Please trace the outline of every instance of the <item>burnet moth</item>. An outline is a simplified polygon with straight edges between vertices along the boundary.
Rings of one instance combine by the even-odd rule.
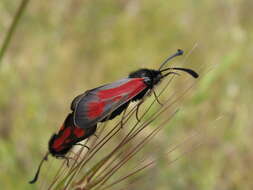
[[[49,141],[49,150],[43,158],[40,163],[34,178],[30,183],[35,183],[37,180],[43,162],[46,161],[49,154],[57,158],[63,158],[67,159],[66,154],[75,145],[82,145],[77,143],[89,137],[95,133],[97,127],[97,123],[112,119],[121,114],[128,106],[130,102],[142,100],[145,95],[150,93],[155,85],[156,85],[165,77],[172,74],[179,74],[174,71],[182,71],[187,73],[196,79],[199,75],[194,71],[190,69],[175,67],[163,69],[167,62],[175,57],[183,54],[183,51],[179,49],[176,53],[166,59],[161,65],[158,70],[148,69],[144,68],[130,73],[128,77],[109,84],[104,85],[87,91],[80,95],[75,97],[71,104],[71,108],[72,112],[68,115],[58,133],[53,135]]]

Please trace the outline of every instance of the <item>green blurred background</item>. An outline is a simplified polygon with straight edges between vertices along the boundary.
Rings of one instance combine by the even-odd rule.
[[[173,120],[173,127],[164,129],[160,142],[161,150],[166,150],[168,144],[179,141],[196,129],[207,128],[203,144],[193,152],[169,166],[165,163],[158,167],[136,184],[135,189],[141,189],[145,181],[146,189],[153,189],[164,190],[168,189],[231,190],[253,189],[253,153],[252,149],[253,141],[253,109],[252,102],[253,92],[252,88],[253,74],[252,66],[253,38],[252,0],[204,0],[200,1],[192,0],[187,1],[151,0],[45,0],[41,1],[30,1],[22,17],[3,60],[0,64],[0,181],[1,189],[36,189],[37,185],[31,186],[27,182],[33,175],[39,161],[46,150],[48,140],[52,133],[58,129],[69,110],[69,105],[72,99],[83,91],[126,76],[131,71],[141,67],[157,68],[159,63],[168,55],[174,53],[176,49],[181,48],[188,52],[197,44],[197,46],[183,64],[184,57],[177,59],[177,65],[183,65],[192,68],[201,73],[201,77],[182,104],[180,113]],[[20,0],[0,0],[0,42],[2,42],[19,4]],[[183,84],[187,80],[183,80],[177,84]]]

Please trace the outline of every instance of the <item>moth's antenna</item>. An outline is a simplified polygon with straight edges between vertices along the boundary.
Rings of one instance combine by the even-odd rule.
[[[38,168],[36,173],[33,179],[30,181],[28,182],[31,184],[35,183],[37,181],[40,171],[42,165],[44,161],[47,161],[49,153],[48,151],[41,161]]]
[[[192,77],[197,78],[199,77],[198,72],[197,74],[194,70],[186,68],[180,68],[176,67],[171,69],[176,70],[180,70],[185,72],[191,75]]]
[[[175,68],[167,68],[159,71],[163,72],[169,70],[178,70],[183,71],[191,75],[192,77],[197,78],[198,78],[199,74],[198,76],[198,72],[197,74],[194,70],[186,68],[185,68],[173,67]],[[164,77],[168,75],[166,74],[164,75],[162,76]],[[169,73],[171,73],[170,71]]]
[[[170,60],[177,56],[183,55],[184,51],[180,49],[178,49],[176,53],[170,56],[163,62],[159,68],[159,72],[165,64]]]

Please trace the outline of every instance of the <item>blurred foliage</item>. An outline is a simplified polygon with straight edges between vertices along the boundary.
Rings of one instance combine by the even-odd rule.
[[[69,110],[69,104],[74,97],[84,91],[126,76],[131,71],[141,67],[157,68],[159,63],[169,54],[174,53],[176,49],[181,48],[188,52],[193,48],[194,44],[199,44],[185,61],[181,58],[177,60],[177,65],[183,64],[200,72],[201,77],[192,90],[187,95],[180,112],[152,146],[159,147],[159,154],[163,154],[169,145],[178,142],[195,130],[204,128],[207,130],[202,146],[169,166],[165,159],[154,169],[148,172],[144,178],[129,186],[133,189],[155,189],[159,190],[172,189],[198,189],[202,190],[221,189],[228,190],[235,189],[253,189],[252,173],[253,167],[252,135],[253,109],[251,105],[253,72],[250,65],[252,60],[253,42],[253,21],[251,12],[253,8],[253,0],[224,0],[180,1],[156,0],[152,1],[136,0],[108,0],[104,1],[92,0],[46,0],[30,2],[0,66],[0,182],[2,189],[35,189],[42,186],[31,185],[27,183],[33,175],[38,163],[47,148],[47,143],[51,134],[59,128]],[[0,42],[2,42],[19,4],[20,0],[0,0]],[[172,84],[173,88],[180,88],[187,80],[182,80]],[[60,161],[50,160],[54,164]]]

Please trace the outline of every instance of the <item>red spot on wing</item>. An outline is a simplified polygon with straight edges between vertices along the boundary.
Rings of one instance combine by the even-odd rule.
[[[70,136],[71,132],[71,128],[70,127],[66,127],[61,136],[56,139],[55,140],[53,144],[53,148],[57,150],[61,150],[63,148],[62,146],[66,139]]]
[[[87,115],[89,119],[93,119],[101,115],[102,114],[104,109],[105,103],[101,101],[102,102],[90,102],[88,105],[88,111]]]
[[[109,89],[99,91],[98,93],[98,97],[102,99],[106,99],[110,98],[114,96],[122,96],[120,95],[125,94],[131,92],[131,96],[137,95],[140,90],[142,90],[147,87],[145,83],[143,78],[134,78],[136,79],[132,79],[128,82],[117,87]],[[132,90],[135,89],[134,91]]]
[[[122,96],[117,96],[113,98],[112,101],[115,102],[122,99]]]
[[[75,127],[73,132],[76,137],[79,138],[85,135],[85,130],[81,128],[77,127]]]
[[[136,84],[136,88],[129,93],[128,98],[129,99],[133,98],[142,91],[146,88],[147,88],[147,86],[142,80],[141,83],[140,82],[137,86]]]

